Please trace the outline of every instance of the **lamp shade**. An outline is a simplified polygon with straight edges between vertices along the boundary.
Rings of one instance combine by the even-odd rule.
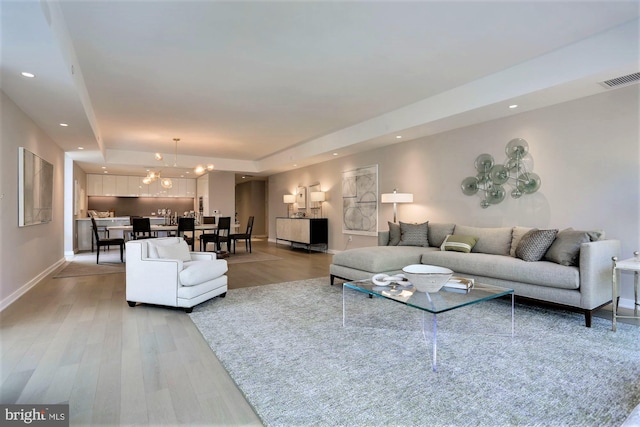
[[[324,202],[325,200],[325,193],[321,191],[317,191],[319,192],[311,192],[310,195],[310,201],[313,202]]]
[[[286,195],[283,195],[283,203],[287,204],[291,204],[295,203],[296,199],[295,195],[288,194],[284,194]]]
[[[381,195],[381,203],[413,203],[413,194],[409,193],[385,193]]]

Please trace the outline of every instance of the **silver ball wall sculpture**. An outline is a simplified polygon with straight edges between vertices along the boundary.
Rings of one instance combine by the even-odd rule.
[[[489,154],[481,154],[475,159],[476,176],[466,177],[461,184],[462,193],[469,196],[478,194],[482,199],[480,204],[483,209],[493,205],[498,204],[504,200],[506,195],[505,185],[511,187],[510,194],[512,198],[517,199],[524,195],[536,192],[540,188],[541,182],[539,175],[529,171],[533,168],[533,159],[528,155],[529,147],[527,141],[521,138],[514,138],[504,147],[507,158],[504,164],[496,164],[493,157]]]

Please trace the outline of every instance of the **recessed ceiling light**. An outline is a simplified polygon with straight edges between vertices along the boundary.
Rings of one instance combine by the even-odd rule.
[[[32,73],[26,72],[21,72],[21,75],[24,77],[30,78],[34,78],[36,76]]]
[[[333,156],[338,156],[338,154],[339,153],[335,152],[334,151]]]
[[[102,166],[103,171],[105,168],[106,170],[106,166]]]
[[[509,105],[510,110],[511,109],[514,109],[518,107],[518,105],[516,104],[511,104],[513,105]]]
[[[243,176],[240,178],[244,179],[247,177]]]
[[[105,170],[104,173],[107,174],[109,172]]]
[[[84,147],[79,146],[78,149],[80,150],[84,150]]]
[[[68,124],[66,123],[60,123],[60,126],[63,127],[68,127]]]
[[[398,135],[397,134],[396,139],[401,139],[402,137],[402,135]]]

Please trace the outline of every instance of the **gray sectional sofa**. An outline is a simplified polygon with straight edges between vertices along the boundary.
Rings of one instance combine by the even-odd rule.
[[[330,269],[330,284],[334,284],[335,278],[346,280],[357,280],[369,278],[378,273],[398,274],[405,265],[421,263],[442,266],[452,269],[455,274],[473,278],[479,282],[514,289],[516,296],[556,304],[584,312],[586,326],[591,327],[592,312],[611,301],[611,281],[612,257],[620,254],[620,242],[616,240],[605,240],[603,232],[580,231],[569,229],[558,232],[554,230],[540,230],[522,227],[483,228],[460,225],[428,222],[423,224],[390,224],[390,230],[378,233],[378,246],[352,249],[335,254]],[[470,240],[471,245],[456,243],[461,236],[464,242]]]

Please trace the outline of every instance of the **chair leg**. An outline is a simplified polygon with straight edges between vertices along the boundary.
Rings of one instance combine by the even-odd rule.
[[[249,253],[252,253],[251,239],[249,238],[248,237],[247,242],[249,250]]]
[[[124,246],[122,243],[120,246],[120,252],[121,262],[124,262],[123,258],[123,254]]]
[[[99,258],[100,250],[100,246],[98,245],[96,249],[96,255],[97,253],[96,260],[96,264],[99,264]]]

